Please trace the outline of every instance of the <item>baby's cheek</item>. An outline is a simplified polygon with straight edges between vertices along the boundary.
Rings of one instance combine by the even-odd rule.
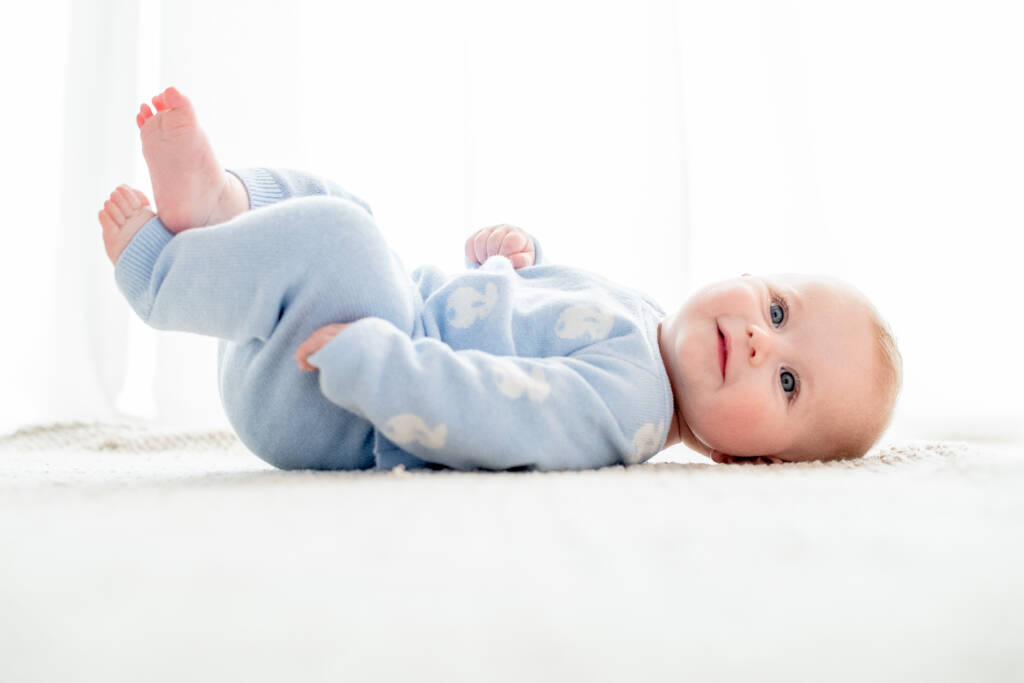
[[[761,402],[752,397],[737,397],[714,412],[708,428],[718,437],[712,443],[718,450],[735,455],[762,455],[768,453],[766,449],[770,447],[773,435],[772,423],[773,417],[770,410]]]

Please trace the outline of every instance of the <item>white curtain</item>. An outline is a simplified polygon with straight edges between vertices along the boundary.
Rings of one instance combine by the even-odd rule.
[[[1019,86],[1024,11],[1012,2],[822,2],[744,1],[484,2],[249,2],[90,0],[24,6],[0,31],[5,94],[0,116],[8,147],[3,173],[5,220],[0,280],[9,305],[0,346],[0,433],[40,420],[141,417],[181,426],[227,426],[217,396],[213,339],[148,329],[138,321],[115,288],[95,215],[110,189],[125,181],[151,194],[133,119],[140,103],[170,84],[189,95],[224,166],[293,166],[328,175],[371,203],[381,228],[409,268],[429,262],[460,271],[464,238],[479,227],[507,221],[537,233],[553,260],[588,268],[652,294],[670,312],[700,283],[745,272],[832,272],[869,294],[894,327],[906,364],[905,387],[890,436],[928,438],[1020,438],[1024,412],[1016,347],[1022,336],[1017,269],[1024,177],[1024,94]]]

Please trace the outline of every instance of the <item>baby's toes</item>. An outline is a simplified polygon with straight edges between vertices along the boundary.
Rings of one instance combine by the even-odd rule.
[[[169,104],[166,101],[165,97],[165,93],[161,93],[151,98],[152,102],[158,113],[166,110],[170,108]]]
[[[143,127],[146,122],[154,116],[154,115],[146,103],[140,105],[140,111],[137,115],[137,123],[140,129]]]
[[[508,257],[515,270],[533,265],[533,255],[529,253],[523,253],[522,252],[513,254]]]
[[[130,218],[136,211],[127,195],[123,193],[118,189],[111,193],[111,200],[125,218],[126,219]]]
[[[117,233],[118,225],[110,215],[105,208],[98,213],[98,218],[103,230],[104,236],[106,238]]]
[[[113,200],[116,194],[112,193],[112,200],[107,200],[104,204],[104,208],[105,210],[115,222],[119,226],[124,224],[126,220],[126,216]]]
[[[527,237],[520,232],[516,231],[510,231],[504,237],[500,245],[498,252],[502,255],[509,256],[517,252],[525,250],[527,246]]]
[[[132,208],[130,209],[135,210],[142,206],[142,202],[138,198],[138,197],[128,185],[121,185],[114,191]]]
[[[129,187],[128,189],[136,198],[140,202],[139,206],[149,206],[149,201],[145,194],[138,190],[134,188]]]

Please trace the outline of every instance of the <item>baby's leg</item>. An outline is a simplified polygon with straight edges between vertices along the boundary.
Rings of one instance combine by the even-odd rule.
[[[324,196],[296,198],[242,214],[214,228],[187,230],[174,236],[163,227],[158,217],[151,218],[122,253],[115,270],[118,285],[143,320],[153,327],[221,337],[218,360],[220,394],[227,417],[241,440],[257,455],[279,468],[362,469],[373,466],[373,432],[371,424],[324,398],[315,374],[300,371],[293,357],[300,344],[321,326],[371,316],[384,318],[413,335],[422,300],[415,285],[381,235],[372,216],[351,200]]]
[[[261,458],[280,468],[361,469],[373,466],[373,428],[368,422],[328,401],[321,393],[315,376],[300,371],[292,358],[296,349],[312,332],[327,324],[369,316],[382,317],[411,332],[422,300],[398,259],[386,245],[365,203],[331,182],[297,171],[268,169],[221,171],[187,101],[171,89],[153,99],[159,113],[153,115],[145,105],[137,118],[161,216],[153,217],[141,193],[123,187],[115,191],[100,217],[119,288],[143,320],[156,328],[180,330],[219,337],[218,363],[220,395],[229,420],[244,443]],[[176,230],[168,230],[163,223],[165,207],[171,212]],[[226,220],[214,229],[188,229]]]
[[[150,219],[126,247],[115,265],[115,282],[144,322],[158,329],[185,331],[240,343],[269,340],[286,314],[299,315],[303,306],[330,313],[323,325],[369,316],[384,317],[411,334],[418,292],[398,258],[386,244],[372,216],[352,200],[320,196],[296,198],[244,213],[216,227],[190,230],[174,235],[164,228],[159,215]]]

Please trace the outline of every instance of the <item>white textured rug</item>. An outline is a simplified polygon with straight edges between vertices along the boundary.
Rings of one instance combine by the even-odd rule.
[[[691,460],[561,473],[361,472],[278,472],[251,455],[228,433],[172,433],[134,424],[30,427],[0,439],[0,681],[380,680],[413,681],[670,681],[1024,681],[1024,449],[945,442],[894,443],[855,463],[724,466]]]

